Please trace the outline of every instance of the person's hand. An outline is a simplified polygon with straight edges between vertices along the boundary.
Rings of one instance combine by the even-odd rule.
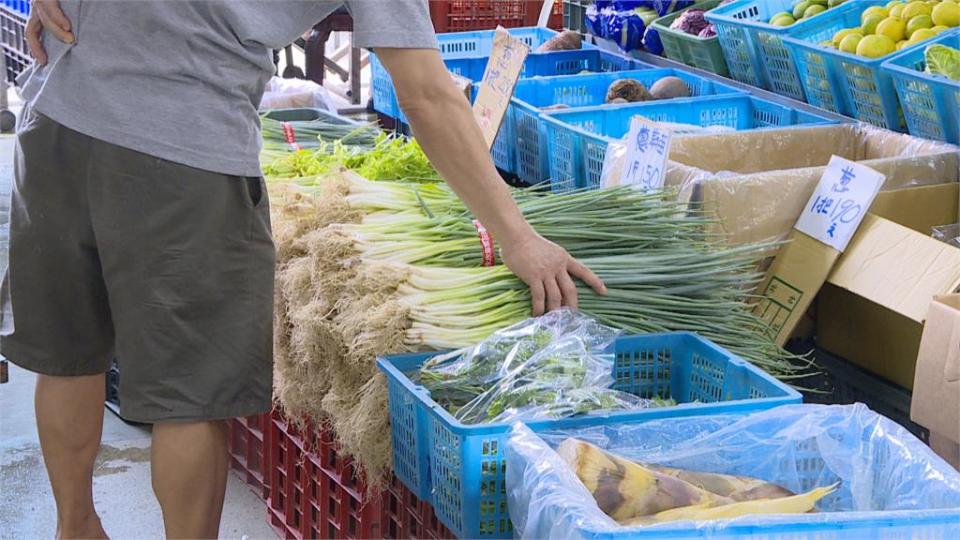
[[[42,43],[42,37],[44,30],[49,31],[56,38],[66,43],[73,43],[75,39],[70,21],[60,8],[59,0],[31,0],[31,11],[26,26],[26,39],[31,53],[38,64],[43,65],[47,63],[48,58]]]
[[[532,298],[534,316],[542,315],[546,311],[552,311],[564,306],[576,309],[578,305],[578,296],[574,278],[580,279],[599,294],[606,294],[606,288],[602,281],[591,270],[568,254],[564,249],[536,234],[532,233],[524,238],[512,243],[501,243],[501,256],[506,266],[519,278],[530,287]]]

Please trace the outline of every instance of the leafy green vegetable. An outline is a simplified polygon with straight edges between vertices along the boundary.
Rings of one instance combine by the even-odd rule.
[[[376,139],[372,147],[351,145],[349,141],[321,142],[320,147],[314,150],[302,150],[283,155],[263,168],[268,176],[286,177],[322,175],[339,167],[345,167],[370,180],[400,180],[418,182],[437,182],[441,180],[420,146],[415,140],[403,137],[380,134]]]
[[[926,48],[925,53],[926,71],[929,73],[943,76],[955,81],[960,81],[960,50],[945,46],[937,43]]]

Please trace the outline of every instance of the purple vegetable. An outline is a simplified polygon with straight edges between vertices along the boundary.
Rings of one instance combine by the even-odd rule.
[[[677,29],[691,35],[699,35],[709,24],[704,17],[705,10],[701,9],[693,8],[682,13],[670,26],[673,29]]]
[[[714,24],[710,23],[699,32],[698,37],[703,38],[708,38],[717,36],[716,28]]]

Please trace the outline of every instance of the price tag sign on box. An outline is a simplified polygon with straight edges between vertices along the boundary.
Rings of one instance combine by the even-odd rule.
[[[761,299],[756,303],[754,311],[766,324],[769,335],[780,345],[785,344],[859,227],[885,179],[883,175],[869,168],[833,155],[818,185],[792,231],[788,244],[781,248],[759,290]]]
[[[498,27],[495,33],[493,46],[482,81],[480,82],[476,100],[473,108],[476,119],[481,128],[488,148],[492,147],[505,115],[517,81],[522,71],[524,63],[530,51],[529,46],[511,35],[503,27]]]
[[[666,164],[670,148],[672,132],[668,129],[640,116],[634,116],[631,121],[631,126],[626,139],[626,154],[620,180],[620,185],[632,185],[644,191],[656,190],[662,188],[666,171]]]
[[[885,179],[883,175],[869,168],[833,155],[821,180],[796,225],[796,229],[834,248],[840,252],[844,251],[863,219]]]

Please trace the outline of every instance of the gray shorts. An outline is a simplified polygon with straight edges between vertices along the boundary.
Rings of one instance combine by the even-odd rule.
[[[59,376],[103,374],[116,354],[121,372],[120,404],[124,418],[144,422],[208,420],[251,415],[270,410],[272,391],[272,320],[274,255],[266,190],[262,179],[227,176],[165,161],[80,134],[36,113],[25,113],[18,135],[11,207],[9,270],[3,282],[2,354],[17,365],[38,373]]]

